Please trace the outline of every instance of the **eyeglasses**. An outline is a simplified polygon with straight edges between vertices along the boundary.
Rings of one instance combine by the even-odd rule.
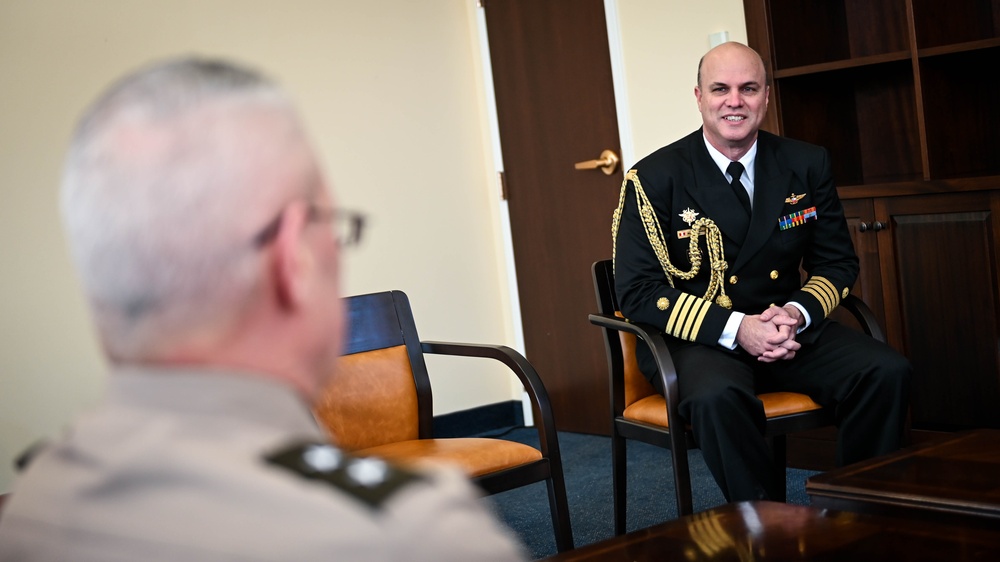
[[[341,248],[359,245],[366,221],[366,216],[358,212],[309,204],[306,217],[307,222],[326,222],[331,224],[335,240]],[[281,222],[282,214],[280,213],[253,238],[254,247],[262,248],[272,242],[277,235]]]

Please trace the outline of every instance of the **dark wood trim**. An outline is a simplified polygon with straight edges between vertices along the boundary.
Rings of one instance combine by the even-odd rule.
[[[777,70],[773,73],[775,78],[782,78],[794,76],[869,66],[891,62],[906,60],[910,59],[911,55],[910,51],[899,51],[896,52],[869,56],[803,66],[785,69]]]
[[[994,38],[940,46],[918,49],[917,52],[918,57],[923,58],[985,49],[990,48],[1000,47],[1000,38]]]
[[[938,180],[915,181],[839,186],[838,191],[841,199],[852,199],[954,193],[984,191],[990,191],[1000,189],[1000,175]]]

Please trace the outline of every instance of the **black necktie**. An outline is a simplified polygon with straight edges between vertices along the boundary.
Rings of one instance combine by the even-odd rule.
[[[731,162],[727,169],[727,173],[732,177],[731,186],[739,199],[748,216],[751,215],[751,203],[747,192],[740,179],[744,171],[744,166],[738,162]]]

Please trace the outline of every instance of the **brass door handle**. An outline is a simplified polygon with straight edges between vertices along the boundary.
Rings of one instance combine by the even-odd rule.
[[[599,159],[574,163],[574,168],[578,170],[592,169],[601,168],[606,175],[610,175],[614,173],[619,162],[619,158],[611,149],[606,149],[602,151]]]

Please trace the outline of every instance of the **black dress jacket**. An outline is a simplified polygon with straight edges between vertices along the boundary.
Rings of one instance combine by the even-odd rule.
[[[758,135],[752,217],[748,217],[727,180],[707,150],[701,129],[659,150],[638,162],[626,176],[615,243],[616,294],[624,317],[662,327],[668,337],[716,346],[731,312],[714,298],[704,299],[712,268],[706,246],[707,232],[698,237],[703,260],[699,273],[689,280],[674,277],[672,287],[650,240],[649,228],[640,217],[637,202],[637,186],[645,193],[658,219],[670,263],[683,272],[691,270],[690,252],[691,229],[698,219],[709,218],[719,229],[725,260],[721,273],[724,292],[731,302],[731,310],[757,315],[768,307],[796,301],[810,314],[811,326],[796,338],[805,343],[815,338],[827,317],[853,285],[860,269],[832,176],[828,153],[824,148],[760,131]],[[647,350],[640,346],[639,364],[649,377],[652,363]]]

